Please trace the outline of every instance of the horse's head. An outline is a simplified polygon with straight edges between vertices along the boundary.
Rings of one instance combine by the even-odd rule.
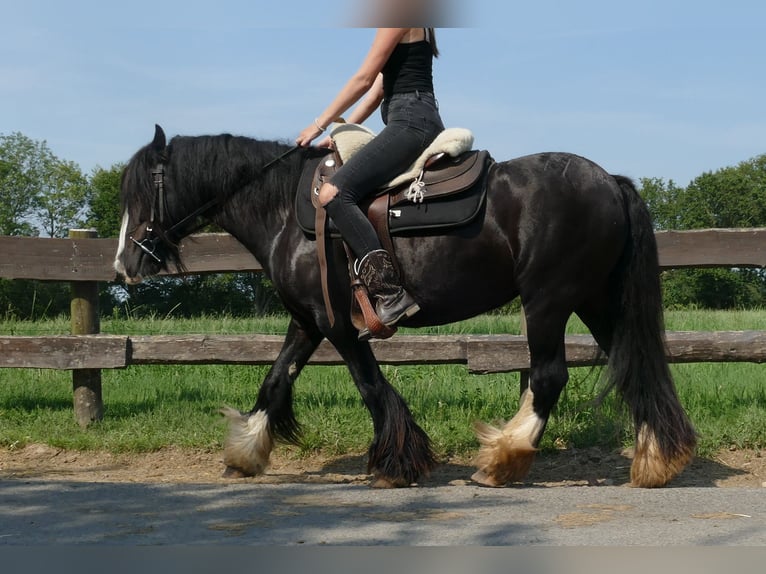
[[[249,229],[256,227],[265,231],[265,220],[275,213],[274,226],[283,227],[284,220],[278,218],[291,210],[296,182],[284,176],[285,169],[299,176],[304,156],[298,156],[291,162],[283,161],[300,146],[289,147],[277,142],[263,142],[227,134],[215,136],[176,137],[168,145],[163,129],[157,125],[153,141],[136,152],[123,171],[120,195],[122,221],[118,248],[113,267],[131,285],[173,266],[183,270],[178,245],[180,240],[227,211],[230,223]],[[243,190],[251,191],[247,196],[248,210],[237,209],[242,203]],[[270,193],[251,193],[256,189],[268,189]],[[253,218],[255,213],[259,215],[258,225]],[[275,166],[285,166],[281,172]],[[232,204],[236,197],[241,203]]]
[[[122,175],[120,197],[122,220],[118,248],[114,263],[115,270],[130,284],[139,283],[145,277],[155,275],[172,264],[178,266],[180,262],[178,248],[174,241],[179,237],[174,231],[177,223],[173,221],[173,203],[170,199],[171,184],[166,178],[166,168],[169,162],[169,153],[164,132],[157,124],[153,141],[138,151],[127,164]]]

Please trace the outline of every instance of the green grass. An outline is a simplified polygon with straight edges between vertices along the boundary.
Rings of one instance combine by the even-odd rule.
[[[226,430],[217,409],[226,404],[246,411],[251,408],[267,368],[247,366],[139,366],[103,372],[104,420],[83,431],[74,423],[70,372],[33,369],[0,369],[0,445],[8,446],[39,442],[72,449],[106,449],[112,451],[152,451],[168,445],[219,450]],[[518,406],[518,374],[472,375],[461,365],[437,366],[384,366],[385,375],[406,399],[418,423],[430,434],[439,455],[470,454],[477,446],[470,426],[474,420],[494,421],[512,417]],[[701,436],[700,454],[708,455],[728,446],[762,448],[766,442],[766,366],[742,363],[674,365],[673,370],[681,398]],[[295,411],[303,426],[302,453],[321,450],[325,455],[364,452],[373,434],[369,417],[345,367],[307,366],[295,386]],[[541,447],[548,449],[563,445],[616,447],[631,443],[630,424],[612,395],[598,408],[589,404],[599,391],[599,371],[585,368],[570,370],[570,379],[547,430]],[[249,320],[209,317],[191,320],[164,318],[137,320],[103,320],[102,332],[111,334],[254,333],[284,334],[288,321],[283,315]],[[713,312],[709,311],[671,311],[665,316],[669,330],[740,330],[763,329],[766,324],[766,311]],[[519,316],[486,315],[472,320],[431,329],[401,331],[421,333],[518,333]],[[31,323],[0,322],[0,333],[15,335],[66,334],[69,329],[68,319]],[[567,328],[570,333],[588,332],[574,319]]]

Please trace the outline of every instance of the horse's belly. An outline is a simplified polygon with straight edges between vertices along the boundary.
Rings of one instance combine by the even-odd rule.
[[[407,263],[405,269],[405,281],[408,290],[420,304],[421,310],[407,322],[407,326],[424,326],[444,324],[469,318],[496,308],[513,300],[518,294],[514,279],[513,263],[508,253],[501,257],[496,251],[490,253],[472,249],[427,249],[425,243],[419,250],[418,262]]]

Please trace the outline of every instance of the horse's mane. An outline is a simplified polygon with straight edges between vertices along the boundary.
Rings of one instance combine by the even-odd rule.
[[[157,150],[151,143],[143,147],[134,155],[123,172],[123,203],[148,209],[156,199],[151,172],[159,162],[166,163],[166,189],[169,207],[172,213],[174,204],[179,208],[190,205],[197,206],[211,198],[211,193],[225,193],[234,205],[246,201],[249,209],[271,211],[291,206],[296,185],[304,162],[321,152],[311,148],[289,155],[272,167],[264,170],[264,166],[290,149],[290,145],[284,142],[261,140],[228,134],[195,136],[175,136],[163,151]],[[259,190],[250,194],[257,185]]]

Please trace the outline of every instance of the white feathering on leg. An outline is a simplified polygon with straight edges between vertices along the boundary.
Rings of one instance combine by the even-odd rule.
[[[538,416],[533,407],[533,393],[528,389],[522,397],[520,409],[512,420],[505,424],[502,430],[483,423],[475,423],[474,428],[481,446],[476,461],[479,470],[473,477],[476,481],[486,485],[499,486],[523,479],[528,472],[536,452],[536,445],[545,427],[545,421]]]
[[[266,411],[258,411],[250,416],[241,414],[238,410],[226,407],[220,411],[229,421],[229,433],[226,441],[224,455],[224,462],[227,466],[235,468],[251,476],[262,474],[268,466],[269,458],[273,445],[273,439],[269,430],[268,417]]]
[[[682,449],[673,457],[668,458],[663,454],[661,446],[654,431],[644,422],[637,433],[633,462],[631,466],[631,485],[646,488],[653,488],[663,486],[676,476],[691,462],[694,453],[692,448]]]

